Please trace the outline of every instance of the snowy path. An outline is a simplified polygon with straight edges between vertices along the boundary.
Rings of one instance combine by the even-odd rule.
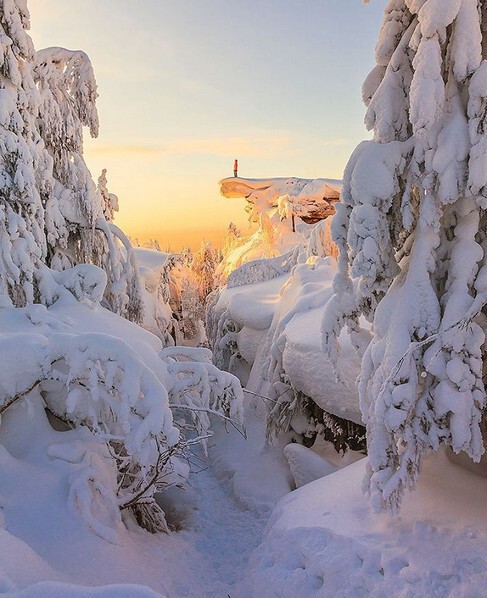
[[[229,595],[233,598],[235,585],[240,581],[251,553],[260,542],[263,530],[268,517],[267,513],[257,513],[238,504],[233,495],[229,479],[217,479],[210,466],[204,471],[192,477],[191,494],[182,514],[186,520],[181,531],[169,535],[170,546],[165,546],[165,569],[171,569],[171,587],[167,589],[169,598],[178,598],[184,596],[198,598],[225,598]],[[167,552],[171,554],[167,563]]]
[[[285,470],[271,450],[262,458],[258,458],[257,438],[261,439],[262,430],[251,425],[248,443],[237,435],[217,434],[208,460],[202,464],[206,469],[191,477],[191,489],[170,499],[181,507],[175,518],[180,520],[182,530],[171,535],[170,560],[175,569],[183,573],[171,575],[172,588],[168,588],[168,598],[186,597],[236,598],[238,584],[242,579],[251,553],[261,542],[264,529],[273,506],[278,499],[289,490]]]
[[[211,597],[232,595],[232,586],[240,580],[252,550],[259,544],[267,518],[264,514],[259,515],[238,505],[231,493],[228,481],[216,479],[212,471],[209,469],[196,477],[193,486],[199,497],[197,511],[190,530],[197,533],[195,547],[201,558],[201,564],[205,571],[213,573],[214,579],[209,579],[210,584],[201,595]]]

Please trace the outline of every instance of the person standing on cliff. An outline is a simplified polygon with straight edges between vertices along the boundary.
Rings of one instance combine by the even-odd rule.
[[[234,169],[234,177],[237,177],[238,175],[238,159],[235,159],[234,164],[233,171]]]

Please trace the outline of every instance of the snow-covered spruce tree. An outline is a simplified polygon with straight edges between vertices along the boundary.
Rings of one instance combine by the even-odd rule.
[[[88,56],[83,52],[54,47],[36,51],[34,74],[41,98],[38,121],[41,135],[53,161],[54,188],[46,206],[46,226],[48,249],[48,265],[55,269],[65,269],[79,263],[92,263],[106,270],[108,281],[105,294],[105,302],[111,310],[131,320],[139,321],[141,317],[141,304],[139,282],[130,243],[123,233],[111,222],[116,204],[116,197],[107,191],[105,170],[100,178],[97,189],[83,157],[83,126],[88,127],[93,138],[98,135],[98,117],[96,108],[97,88],[92,66]]]
[[[191,268],[196,278],[198,286],[198,291],[201,302],[204,304],[208,296],[214,289],[216,285],[215,279],[216,259],[216,253],[211,244],[203,242],[198,253],[193,256],[193,261],[191,265]]]
[[[119,206],[118,197],[114,194],[109,192],[107,185],[106,169],[103,169],[101,174],[98,180],[98,184],[97,189],[103,201],[103,213],[105,218],[108,222],[112,222],[114,218],[114,213],[119,211]],[[156,249],[160,251],[160,248]]]
[[[422,455],[444,444],[478,462],[484,450],[481,431],[482,412],[486,403],[482,376],[485,351],[485,307],[487,300],[486,224],[487,188],[487,2],[474,0],[389,0],[376,49],[376,66],[364,83],[363,94],[367,109],[366,124],[374,133],[374,140],[359,144],[346,167],[343,194],[333,224],[333,237],[340,250],[339,271],[334,282],[334,295],[327,308],[323,323],[323,344],[330,358],[337,359],[339,331],[346,325],[353,333],[359,329],[361,315],[373,322],[373,337],[364,354],[359,385],[362,413],[367,426],[370,467],[370,491],[374,505],[396,511],[405,490],[413,487],[419,474]]]
[[[29,14],[23,1],[0,0],[0,231],[0,301],[2,305],[13,304],[20,307],[37,299],[39,264],[46,254],[46,245],[44,231],[44,203],[50,191],[50,159],[36,129],[36,118],[39,98],[32,75],[31,64],[34,53],[32,42],[26,31],[29,26]]]

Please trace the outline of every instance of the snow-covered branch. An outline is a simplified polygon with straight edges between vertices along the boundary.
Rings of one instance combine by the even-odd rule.
[[[337,338],[344,326],[358,332],[361,314],[373,322],[374,337],[365,352],[359,384],[362,411],[367,427],[371,471],[370,488],[375,506],[398,510],[404,490],[415,486],[423,454],[446,443],[456,452],[465,451],[476,461],[484,451],[480,425],[485,404],[485,391],[482,379],[485,333],[482,314],[487,302],[485,287],[485,236],[482,226],[485,197],[485,65],[482,61],[482,27],[478,3],[470,0],[447,0],[440,5],[436,2],[388,2],[376,51],[377,65],[364,85],[364,99],[368,107],[366,123],[374,132],[374,140],[358,145],[346,168],[342,200],[333,224],[333,237],[340,250],[339,270],[322,326],[324,348],[334,362],[338,356]]]

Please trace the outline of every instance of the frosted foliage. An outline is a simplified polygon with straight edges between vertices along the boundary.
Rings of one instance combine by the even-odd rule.
[[[168,362],[168,370],[172,382],[168,389],[170,405],[175,412],[181,411],[183,416],[189,415],[192,423],[183,425],[195,430],[200,437],[205,438],[210,432],[210,414],[222,417],[233,424],[242,426],[244,422],[243,403],[243,393],[240,383],[236,377],[229,373],[220,370],[211,363],[212,353],[207,349],[201,348],[177,347],[164,349],[161,355]],[[206,452],[206,442],[202,443]]]
[[[139,321],[141,317],[142,305],[140,281],[133,249],[129,240],[126,236],[117,226],[103,218],[99,218],[96,223],[96,228],[104,234],[104,244],[100,253],[96,252],[92,258],[84,261],[92,261],[97,265],[105,270],[107,274],[108,282],[105,294],[105,301],[111,310],[133,321]]]
[[[311,231],[308,244],[306,257],[309,258],[313,256],[322,257],[332,256],[336,258],[338,254],[336,245],[333,242],[331,234],[331,226],[332,218],[327,218],[327,219],[315,225]]]
[[[123,233],[111,223],[114,213],[118,208],[118,198],[107,189],[106,169],[103,171],[96,188],[83,157],[83,127],[88,126],[92,136],[98,136],[98,117],[96,107],[97,87],[91,62],[85,52],[53,47],[38,51],[35,56],[34,75],[40,93],[39,124],[41,133],[53,162],[54,188],[46,206],[46,227],[48,247],[48,265],[55,269],[61,270],[79,263],[92,263],[104,269],[107,274],[105,303],[113,311],[134,321],[140,321],[142,308],[140,285],[130,245]]]
[[[478,68],[482,58],[482,35],[478,17],[478,0],[469,0],[461,3],[457,18],[458,26],[461,29],[470,31],[470,35],[466,37],[455,37],[452,41],[454,52],[453,70],[456,78],[460,81],[464,81],[469,76]]]
[[[82,126],[88,126],[93,137],[98,136],[98,117],[96,107],[97,87],[92,66],[88,57],[83,51],[73,51],[62,48],[53,47],[37,51],[35,57],[35,76],[39,86],[42,99],[41,107],[43,135],[47,145],[59,154],[60,166],[66,168],[69,155],[65,152],[82,150]]]
[[[412,15],[408,9],[404,0],[397,0],[389,2],[385,10],[381,33],[376,47],[375,54],[377,65],[383,67],[388,66],[404,33],[412,19]]]
[[[102,206],[89,172],[82,158],[83,148],[83,126],[88,126],[93,137],[98,135],[98,118],[96,108],[97,89],[92,66],[88,57],[84,52],[67,50],[63,48],[47,48],[36,52],[34,69],[35,79],[39,89],[41,98],[40,115],[40,126],[42,137],[53,159],[53,172],[55,178],[68,193],[59,187],[53,200],[59,202],[59,209],[68,220],[73,220],[72,213],[76,214],[74,221],[83,221],[85,225],[92,225],[95,219],[102,215]]]
[[[0,274],[0,286],[4,303],[12,302],[16,305],[22,305],[32,301],[36,291],[36,272],[39,261],[45,256],[46,246],[44,235],[44,214],[43,203],[50,189],[50,160],[36,129],[36,118],[39,99],[30,67],[33,54],[32,43],[25,30],[29,24],[29,16],[25,2],[9,0],[0,2],[0,220],[0,232],[2,247]]]
[[[72,481],[69,500],[73,500],[89,525],[104,538],[114,542],[115,530],[109,530],[95,520],[109,506],[114,524],[120,519],[118,511],[141,504],[153,505],[153,495],[155,491],[178,481],[178,472],[186,471],[176,456],[180,443],[179,433],[173,425],[165,385],[123,340],[104,334],[52,333],[48,336],[29,333],[19,333],[15,335],[3,335],[0,340],[1,350],[8,358],[6,362],[10,375],[2,378],[0,386],[0,414],[4,414],[16,403],[28,398],[45,405],[50,412],[73,427],[86,429],[85,440],[76,444],[65,444],[53,457],[80,463],[86,460],[86,465]],[[97,465],[99,459],[111,462],[112,472],[107,475],[105,468]],[[163,513],[159,510],[160,525],[164,523]]]
[[[2,331],[0,345],[5,373],[0,379],[0,421],[3,429],[23,426],[16,409],[35,407],[36,422],[43,420],[45,410],[77,433],[66,437],[66,443],[48,456],[79,465],[77,473],[70,477],[69,502],[97,534],[111,542],[118,542],[118,529],[122,524],[121,511],[129,510],[140,525],[153,532],[167,530],[163,511],[154,500],[154,493],[173,485],[184,483],[189,473],[187,450],[192,444],[204,442],[211,434],[209,415],[214,415],[235,426],[243,426],[243,393],[237,378],[214,367],[210,350],[179,347],[162,350],[157,338],[101,308],[106,278],[105,271],[92,265],[81,264],[42,279],[41,290],[52,305],[51,311],[41,304],[21,309],[5,307],[2,311]],[[103,332],[79,332],[93,317]],[[172,409],[183,416],[174,425]],[[67,307],[70,317],[63,315]],[[9,417],[13,414],[15,426]]]
[[[254,284],[279,277],[290,272],[292,268],[296,265],[299,252],[297,248],[283,255],[269,259],[255,260],[244,264],[232,272],[227,279],[227,287],[231,288],[250,284]]]
[[[102,169],[102,173],[98,179],[98,186],[97,188],[103,200],[103,210],[105,219],[110,222],[114,220],[114,213],[119,211],[119,207],[118,198],[115,194],[109,192],[107,186],[106,169]]]
[[[365,122],[374,132],[374,140],[358,145],[346,168],[342,198],[331,230],[339,251],[339,269],[334,282],[334,294],[329,303],[322,323],[323,345],[330,358],[336,362],[340,348],[336,340],[343,327],[358,333],[361,314],[372,320],[374,335],[364,354],[359,385],[361,408],[367,427],[370,467],[370,491],[375,506],[397,510],[404,490],[415,486],[423,454],[446,444],[478,461],[484,451],[480,422],[485,405],[485,391],[482,376],[485,336],[485,306],[487,301],[484,214],[487,197],[487,141],[484,125],[487,113],[487,63],[482,60],[482,13],[476,0],[391,0],[387,6],[376,52],[377,65],[364,85],[363,95],[368,108]]]
[[[1,51],[1,65],[2,75],[9,79],[13,85],[21,86],[22,80],[21,68],[18,62],[17,56],[23,59],[28,59],[32,57],[34,51],[31,39],[24,30],[29,29],[30,23],[29,19],[30,17],[25,0],[3,0],[1,5],[3,37]]]

